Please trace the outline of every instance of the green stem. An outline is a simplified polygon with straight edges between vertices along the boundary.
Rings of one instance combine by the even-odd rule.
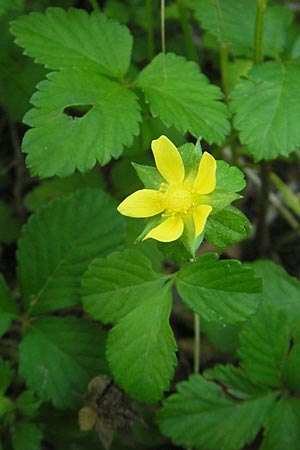
[[[226,104],[228,101],[229,90],[228,75],[228,51],[227,44],[222,43],[220,46],[220,59],[221,79],[222,87],[225,97]]]
[[[166,54],[165,37],[165,0],[161,0],[161,38],[162,52],[164,56],[164,62],[163,60],[164,65],[163,70],[164,68],[164,78],[168,77],[167,76],[166,69],[165,52]]]
[[[194,374],[198,374],[200,370],[200,316],[196,313],[194,313]]]
[[[90,3],[94,11],[100,12],[101,10],[101,9],[97,1],[98,0],[89,0]]]
[[[148,57],[149,62],[153,59],[154,55],[155,48],[154,41],[154,30],[153,13],[153,9],[152,0],[146,0],[146,6],[147,26],[147,37]]]
[[[267,4],[267,0],[257,0],[257,7],[255,27],[254,44],[254,63],[257,64],[261,64],[263,61],[263,33],[264,15]]]
[[[177,0],[177,4],[179,15],[180,24],[182,29],[184,39],[188,58],[193,61],[198,62],[198,56],[196,48],[193,41],[190,26],[188,19],[188,15],[186,5],[186,1],[184,0]]]

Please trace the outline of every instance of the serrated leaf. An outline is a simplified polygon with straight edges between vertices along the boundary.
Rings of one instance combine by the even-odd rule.
[[[2,274],[0,274],[0,336],[2,336],[8,329],[13,319],[18,316],[18,309],[15,301],[11,294],[4,278]]]
[[[213,245],[220,248],[225,248],[248,237],[251,231],[251,224],[245,215],[235,207],[229,206],[218,213],[209,216],[206,225],[205,234],[205,238]]]
[[[263,306],[260,310],[244,327],[240,335],[240,346],[238,352],[241,362],[240,364],[251,380],[264,386],[275,388],[282,386],[282,369],[288,353],[290,345],[291,331],[287,317],[282,310],[275,311],[269,306]]]
[[[256,312],[261,299],[261,280],[255,276],[255,272],[244,266],[239,261],[233,260],[218,260],[218,255],[211,253],[199,257],[196,262],[188,263],[180,269],[176,276],[176,288],[183,301],[197,313],[202,316],[207,320],[217,322],[223,324],[233,324],[245,321]]]
[[[235,127],[239,130],[241,142],[246,145],[256,161],[263,159],[270,160],[282,155],[287,156],[300,144],[300,132],[297,118],[300,113],[300,66],[292,63],[284,64],[278,62],[270,61],[254,67],[249,73],[248,79],[241,80],[231,94],[232,103],[231,108],[235,115],[234,120]]]
[[[282,375],[282,381],[284,386],[290,391],[297,393],[300,389],[300,373],[299,369],[300,365],[300,334],[299,332],[291,339],[290,344],[289,352],[283,368]]]
[[[254,268],[257,274],[262,278],[263,284],[263,303],[272,305],[272,308],[283,309],[289,317],[291,323],[299,324],[300,318],[300,282],[296,278],[292,277],[280,266],[269,260],[258,260],[252,263],[248,263],[249,266]]]
[[[100,373],[107,373],[107,366],[104,358],[105,332],[95,323],[85,319],[77,319],[73,317],[49,317],[33,321],[20,346],[20,365],[19,369],[20,375],[26,382],[29,389],[34,390],[43,401],[50,401],[58,408],[74,407],[80,405],[80,394],[85,391],[89,380]]]
[[[3,360],[0,356],[0,394],[4,394],[12,381],[14,376],[14,373],[10,366],[9,362],[5,360]]]
[[[254,46],[254,40],[256,13],[257,5],[253,0],[221,0],[216,1],[212,0],[196,0],[195,5],[196,17],[204,28],[215,37],[221,43],[228,44],[235,54],[249,54],[253,52]],[[277,57],[282,52],[286,39],[288,28],[292,20],[293,15],[291,10],[282,6],[277,5],[268,7],[265,12],[263,35],[263,51],[266,56]]]
[[[104,256],[121,247],[124,241],[125,221],[116,211],[115,202],[108,194],[96,189],[85,189],[77,192],[71,196],[55,200],[39,210],[36,214],[32,215],[23,230],[17,255],[18,263],[18,274],[23,304],[28,314],[37,314],[72,306],[80,302],[80,279],[91,260],[100,255]]]
[[[106,258],[95,259],[89,266],[88,270],[84,275],[82,280],[83,304],[85,311],[92,315],[92,317],[105,323],[115,323],[131,311],[145,302],[151,299],[155,294],[161,290],[166,280],[164,276],[153,271],[150,261],[139,252],[132,250],[124,250],[126,251],[112,253]]]
[[[16,399],[15,403],[16,409],[17,407],[18,412],[24,416],[32,418],[36,416],[38,410],[41,404],[41,400],[38,400],[35,395],[34,392],[30,391],[25,391]]]
[[[112,372],[116,381],[125,391],[130,396],[139,401],[147,403],[155,403],[161,399],[164,391],[169,389],[170,383],[176,363],[176,344],[169,323],[169,318],[171,310],[172,300],[170,286],[166,286],[156,291],[151,298],[142,298],[140,306],[136,308],[120,320],[117,325],[110,330],[107,342],[107,351],[106,355]]]
[[[230,165],[224,161],[218,159],[217,163],[216,178],[217,182],[216,186],[217,188],[233,192],[238,192],[245,188],[246,184],[245,178],[243,172],[236,167]]]
[[[142,89],[145,94],[146,100],[149,104],[151,112],[154,116],[159,116],[162,121],[168,125],[173,125],[183,133],[189,132],[196,137],[202,136],[208,142],[222,143],[226,135],[229,131],[228,112],[226,106],[219,101],[222,97],[222,93],[218,87],[210,84],[205,76],[200,72],[197,64],[174,54],[170,53],[165,55],[161,54],[157,55],[146,68],[143,69],[138,78],[137,85]]]
[[[275,399],[274,393],[258,398],[254,398],[248,401],[234,401],[224,394],[221,387],[211,382],[207,381],[199,375],[192,375],[189,380],[178,384],[177,388],[178,392],[172,395],[165,401],[164,405],[157,415],[159,426],[163,434],[171,438],[176,445],[198,449],[208,448],[212,450],[237,450],[253,440],[261,427],[264,419]]]
[[[296,398],[292,398],[282,397],[274,406],[269,416],[267,417],[265,425],[264,440],[259,450],[285,450],[289,449],[298,450],[300,449],[300,400]]]
[[[40,450],[40,442],[42,438],[42,433],[36,425],[32,423],[25,423],[19,422],[14,426],[11,438],[14,450]]]
[[[25,49],[24,53],[34,58],[36,62],[43,64],[47,67],[53,69],[80,67],[97,71],[115,77],[121,77],[127,72],[130,60],[132,44],[132,38],[127,28],[112,20],[107,19],[105,15],[94,12],[90,15],[82,9],[70,9],[66,11],[61,8],[48,8],[44,14],[34,12],[26,16],[22,16],[11,24],[11,33],[16,36],[15,42]]]
[[[94,72],[79,68],[50,73],[47,80],[39,83],[38,90],[31,99],[34,106],[24,117],[24,122],[34,128],[28,131],[25,135],[22,146],[23,151],[28,154],[26,162],[32,173],[44,177],[49,177],[55,175],[64,176],[71,175],[77,168],[81,173],[90,170],[98,161],[103,165],[109,162],[112,157],[118,158],[123,151],[124,145],[128,146],[132,143],[134,135],[138,134],[139,128],[140,114],[136,95],[120,83],[109,79]],[[73,107],[85,107],[89,110],[81,117],[69,116],[64,109]]]

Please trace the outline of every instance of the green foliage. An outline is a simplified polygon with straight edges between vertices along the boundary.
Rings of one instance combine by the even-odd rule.
[[[17,219],[14,217],[13,210],[10,205],[9,205],[4,202],[0,201],[0,243],[9,244],[16,240],[19,236],[20,230],[20,225]]]
[[[40,446],[40,442],[42,438],[42,434],[38,427],[34,424],[30,423],[17,423],[14,428],[12,434],[12,442],[14,450],[39,450]]]
[[[261,300],[261,282],[255,275],[254,271],[242,265],[238,261],[232,260],[218,260],[217,254],[207,254],[198,258],[196,262],[189,263],[182,267],[176,276],[176,286],[180,295],[185,303],[197,313],[204,317],[205,319],[223,324],[234,324],[247,320],[249,316],[255,313]]]
[[[2,336],[8,329],[14,317],[18,316],[18,309],[16,304],[8,288],[3,275],[0,274],[0,336]]]
[[[32,215],[22,233],[18,253],[18,272],[23,304],[29,315],[47,312],[79,304],[80,277],[87,268],[90,261],[100,255],[105,255],[121,247],[124,241],[124,220],[117,213],[115,209],[115,202],[108,194],[96,189],[78,190],[73,196],[55,200],[39,210],[36,214]],[[105,236],[110,236],[109,240]]]
[[[105,334],[98,325],[89,320],[84,319],[80,320],[73,317],[60,318],[56,317],[48,317],[34,321],[28,329],[20,347],[20,376],[25,379],[27,385],[30,389],[35,390],[43,401],[50,401],[58,408],[74,407],[80,404],[80,394],[85,392],[88,381],[99,373],[107,372],[106,364],[103,353],[104,349]],[[36,370],[32,370],[37,361],[39,362]]]

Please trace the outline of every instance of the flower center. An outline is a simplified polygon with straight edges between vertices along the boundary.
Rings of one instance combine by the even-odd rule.
[[[174,214],[176,213],[185,215],[185,214],[189,213],[191,209],[195,206],[194,201],[194,193],[191,185],[187,183],[181,183],[183,184],[169,185],[167,186],[166,191],[163,186],[162,188],[165,192],[165,196],[166,208],[169,213]]]

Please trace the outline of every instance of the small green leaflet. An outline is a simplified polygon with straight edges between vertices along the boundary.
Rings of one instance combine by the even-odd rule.
[[[237,450],[252,441],[262,426],[265,417],[274,403],[275,395],[269,392],[263,396],[245,401],[236,401],[225,394],[220,386],[204,379],[201,375],[192,375],[189,380],[178,384],[177,393],[170,396],[165,402],[157,416],[159,426],[163,434],[171,438],[176,445],[181,445],[187,448],[218,450]]]
[[[107,19],[105,15],[94,12],[90,15],[84,10],[71,8],[67,11],[61,8],[48,8],[44,14],[35,12],[21,17],[12,23],[11,30],[12,34],[16,36],[15,42],[25,49],[24,53],[34,58],[36,62],[43,64],[48,68],[53,69],[71,68],[78,67],[96,71],[103,74],[114,77],[121,77],[126,74],[130,61],[132,45],[132,38],[127,27],[120,25],[116,21]]]
[[[18,264],[18,274],[23,304],[29,314],[37,314],[52,311],[78,304],[80,300],[80,286],[81,276],[87,268],[91,260],[100,255],[104,256],[113,251],[122,247],[125,237],[125,219],[117,213],[115,201],[109,195],[98,189],[86,189],[78,191],[71,196],[58,199],[39,209],[37,213],[31,216],[22,233],[17,254]]]
[[[122,318],[115,327],[110,330],[108,337],[106,354],[110,368],[118,384],[133,398],[141,402],[150,403],[155,403],[163,398],[163,391],[170,389],[170,381],[173,376],[175,366],[177,361],[175,353],[176,345],[169,322],[172,303],[171,287],[167,285],[154,293],[151,298],[146,299],[142,298],[141,305]]]
[[[273,61],[269,61],[254,67],[249,73],[247,79],[241,81],[232,92],[231,97],[232,101],[231,108],[234,114],[234,124],[239,132],[241,142],[246,145],[256,161],[263,159],[269,160],[274,159],[281,155],[287,156],[300,145],[300,130],[298,120],[300,113],[300,65],[296,63],[285,64]]]
[[[77,407],[80,403],[80,394],[86,391],[89,380],[100,373],[107,373],[107,364],[104,358],[105,339],[106,335],[99,325],[89,320],[72,317],[48,317],[33,321],[20,346],[20,363],[19,372],[29,388],[37,392],[38,396],[44,401],[50,401],[58,408]]]
[[[104,323],[116,323],[131,311],[149,300],[159,292],[166,281],[166,277],[153,271],[149,259],[144,256],[139,252],[131,250],[124,250],[126,251],[112,253],[106,258],[101,258],[93,260],[84,276],[82,280],[83,304],[85,311],[92,315],[94,319],[102,321]]]
[[[132,143],[134,135],[138,134],[140,117],[139,107],[136,95],[118,82],[110,80],[97,73],[80,68],[72,68],[49,74],[48,79],[38,84],[38,90],[33,96],[31,100],[34,106],[24,117],[24,122],[32,127],[25,135],[22,146],[23,151],[28,154],[26,162],[32,173],[41,177],[49,177],[54,175],[65,176],[72,174],[77,169],[82,172],[88,171],[95,165],[97,160],[104,165],[113,157],[118,158],[123,151],[124,145],[128,146]],[[66,113],[65,108],[76,107],[85,107],[89,110],[81,117],[72,117]]]
[[[18,309],[16,303],[9,290],[5,280],[2,274],[0,274],[0,336],[2,336],[8,329],[13,319],[18,316]]]
[[[39,406],[41,405],[41,401],[37,399],[33,391],[23,391],[19,397],[15,400],[15,404],[18,411],[18,412],[24,416],[32,418],[36,416],[38,411]]]
[[[218,260],[218,255],[212,253],[208,253],[198,258],[196,262],[188,263],[180,269],[176,276],[176,288],[183,301],[197,313],[204,317],[207,321],[213,321],[222,324],[233,324],[245,321],[255,313],[261,300],[261,292],[262,288],[260,279],[256,277],[254,270],[250,270],[238,261],[234,260]]]
[[[14,373],[10,366],[9,362],[5,360],[3,360],[0,356],[0,394],[4,394],[12,381],[14,376]]]
[[[151,112],[154,116],[159,116],[162,121],[168,125],[173,125],[183,133],[188,131],[197,138],[201,136],[210,143],[214,142],[220,144],[223,142],[230,129],[228,118],[229,114],[227,108],[224,103],[220,102],[222,95],[221,90],[216,86],[210,84],[208,80],[199,70],[198,65],[193,62],[187,61],[184,57],[169,53],[165,55],[160,54],[155,57],[148,66],[145,67],[139,75],[137,81],[137,86],[143,90],[146,100],[149,104]]]
[[[25,423],[19,422],[14,425],[12,436],[11,437],[14,450],[40,450],[40,442],[43,436],[37,425],[32,423]]]
[[[282,310],[274,310],[268,305],[262,307],[258,313],[245,325],[240,335],[240,344],[238,354],[241,361],[241,366],[251,381],[272,388],[278,388],[282,386],[282,371],[287,358],[290,347],[291,331],[290,325],[287,317]]]

